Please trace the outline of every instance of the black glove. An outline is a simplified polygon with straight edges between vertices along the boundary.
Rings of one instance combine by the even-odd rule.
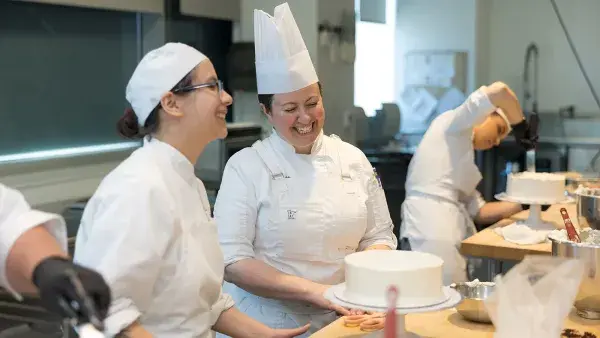
[[[548,210],[551,206],[552,205],[541,205],[541,210],[544,211]],[[528,210],[530,207],[530,205],[526,204],[521,204],[523,210]]]
[[[527,151],[533,149],[537,146],[538,136],[538,131],[539,119],[538,114],[534,113],[530,117],[529,121],[524,119],[520,122],[512,126],[513,131],[516,142],[520,145]]]
[[[101,275],[94,271],[75,264],[69,260],[61,257],[50,257],[38,264],[33,273],[33,283],[38,289],[43,306],[52,312],[58,314],[64,318],[75,319],[77,324],[91,323],[99,330],[103,330],[103,322],[106,317],[111,300],[110,289]]]

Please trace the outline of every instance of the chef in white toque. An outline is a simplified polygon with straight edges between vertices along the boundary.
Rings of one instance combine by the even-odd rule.
[[[353,252],[372,249],[395,250],[397,243],[383,190],[370,163],[360,150],[334,135],[326,136],[323,132],[325,117],[320,83],[306,47],[288,4],[276,6],[273,16],[259,10],[254,11],[256,70],[260,108],[274,129],[268,138],[240,151],[230,158],[225,169],[215,208],[221,246],[225,257],[225,279],[234,284],[227,286],[241,311],[272,327],[290,328],[311,321],[309,334],[333,322],[339,313],[348,314],[348,310],[335,305],[325,299],[323,293],[330,286],[344,281],[344,257]]]

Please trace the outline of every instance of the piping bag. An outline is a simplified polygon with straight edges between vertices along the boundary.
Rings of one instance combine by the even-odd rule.
[[[495,280],[496,284],[494,292],[485,300],[484,304],[496,329],[494,338],[517,338],[560,337],[564,322],[572,308],[584,273],[584,264],[579,260],[553,256],[526,256],[522,262],[515,266],[503,276],[498,276]]]
[[[70,323],[78,334],[80,338],[105,338],[105,336],[102,332],[104,326],[95,309],[94,302],[86,292],[82,284],[74,270],[67,271],[69,279],[75,290],[77,297],[83,301],[81,303],[74,301],[69,302],[64,298],[59,298],[59,303],[70,319]],[[87,318],[84,322],[80,319]]]

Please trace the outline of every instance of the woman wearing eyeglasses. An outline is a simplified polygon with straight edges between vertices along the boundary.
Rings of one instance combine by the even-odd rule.
[[[232,299],[222,292],[224,263],[204,186],[194,173],[194,165],[206,145],[213,140],[225,137],[227,133],[225,117],[233,98],[224,91],[210,60],[194,48],[178,43],[170,43],[148,53],[139,63],[126,88],[126,97],[132,106],[119,121],[118,128],[122,135],[129,138],[143,138],[143,145],[105,178],[86,206],[76,240],[75,261],[85,266],[93,267],[103,275],[112,289],[113,301],[105,323],[107,334],[137,338],[144,337],[212,337],[212,330],[236,337],[293,337],[307,330],[308,326],[289,330],[274,330],[251,319],[234,308]]]

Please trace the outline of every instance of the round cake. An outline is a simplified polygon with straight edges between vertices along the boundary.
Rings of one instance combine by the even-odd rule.
[[[360,305],[387,306],[386,296],[389,286],[394,285],[398,290],[397,307],[407,308],[431,306],[446,301],[446,297],[443,291],[442,274],[443,260],[435,255],[413,251],[381,250],[369,250],[351,254],[345,257],[345,288],[343,292],[344,301]]]
[[[506,194],[511,197],[529,200],[552,201],[562,201],[565,197],[565,192],[566,184],[564,175],[548,173],[526,172],[522,172],[518,173],[513,173],[508,176]]]

